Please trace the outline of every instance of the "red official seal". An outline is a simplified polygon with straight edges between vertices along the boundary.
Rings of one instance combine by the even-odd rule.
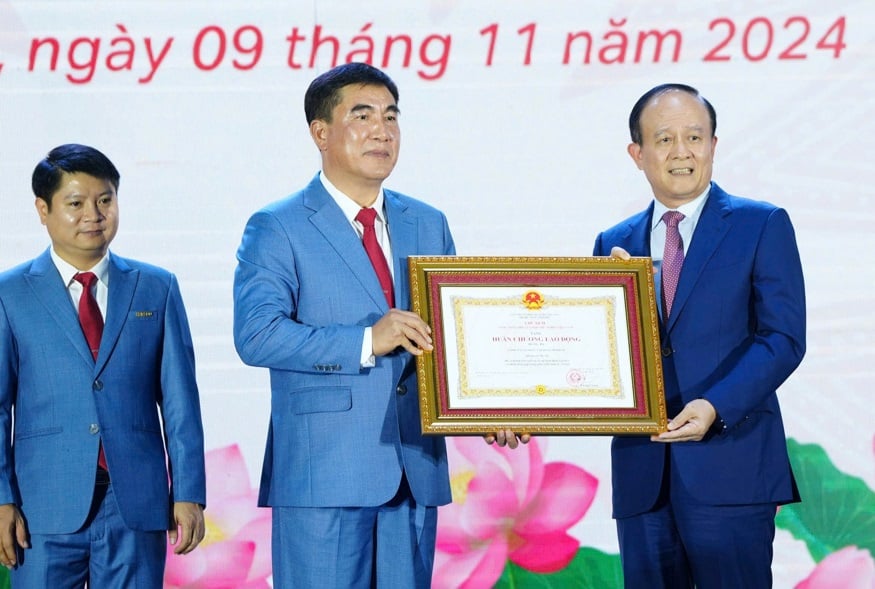
[[[567,383],[572,386],[582,386],[584,379],[582,372],[576,369],[572,369],[567,373],[566,378]]]

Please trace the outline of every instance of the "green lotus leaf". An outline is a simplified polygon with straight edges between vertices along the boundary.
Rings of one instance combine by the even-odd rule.
[[[531,572],[509,562],[495,586],[496,589],[620,589],[624,586],[619,554],[606,554],[593,548],[582,547],[567,567],[555,573],[543,574]]]
[[[788,531],[796,538],[804,542],[814,560],[818,563],[830,553],[850,545],[869,550],[875,556],[875,494],[862,479],[839,471],[831,461],[822,447],[816,444],[801,444],[789,438],[787,442],[794,473],[803,502],[781,507],[776,518],[777,527]]]

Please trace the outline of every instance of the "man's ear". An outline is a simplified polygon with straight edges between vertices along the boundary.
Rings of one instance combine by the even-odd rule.
[[[37,211],[41,222],[44,226],[46,223],[46,219],[49,212],[48,203],[41,198],[37,197],[35,200],[35,207]]]
[[[310,124],[310,135],[317,147],[321,151],[325,151],[327,147],[328,125],[323,119],[314,119]]]
[[[639,144],[632,142],[627,147],[627,151],[630,156],[633,160],[638,168],[642,170],[641,155],[641,147]]]

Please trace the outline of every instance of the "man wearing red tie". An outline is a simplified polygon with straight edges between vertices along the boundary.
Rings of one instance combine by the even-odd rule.
[[[104,154],[88,146],[69,144],[55,148],[36,166],[32,180],[37,212],[53,244],[40,256],[0,275],[0,433],[7,442],[0,450],[0,564],[10,568],[15,589],[103,587],[162,587],[167,535],[178,554],[192,551],[204,536],[205,482],[202,427],[191,337],[176,278],[165,270],[108,252],[118,227],[118,170]]]
[[[445,216],[430,205],[382,187],[398,159],[400,140],[398,89],[385,73],[361,62],[338,66],[313,80],[305,96],[305,112],[313,141],[321,154],[322,168],[304,189],[255,213],[247,223],[240,246],[234,284],[234,336],[238,353],[245,363],[271,369],[272,412],[262,478],[260,504],[273,507],[273,582],[275,587],[429,588],[434,555],[437,507],[451,500],[444,439],[421,435],[414,356],[432,349],[428,326],[409,309],[407,256],[454,254],[454,245]]]

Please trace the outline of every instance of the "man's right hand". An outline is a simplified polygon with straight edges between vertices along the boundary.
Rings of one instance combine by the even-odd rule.
[[[630,260],[632,256],[624,249],[618,246],[612,247],[610,256],[611,258],[626,261]],[[652,268],[652,272],[655,277],[658,271],[658,270],[655,264]]]
[[[18,548],[29,548],[28,535],[23,517],[17,507],[13,504],[2,504],[0,508],[0,564],[11,570],[18,564]]]
[[[390,309],[372,328],[372,342],[373,352],[376,357],[388,354],[400,346],[412,354],[417,356],[433,349],[430,327],[417,315],[413,312],[396,309]]]
[[[612,247],[610,257],[626,261],[631,260],[631,256],[624,248],[617,246]]]

